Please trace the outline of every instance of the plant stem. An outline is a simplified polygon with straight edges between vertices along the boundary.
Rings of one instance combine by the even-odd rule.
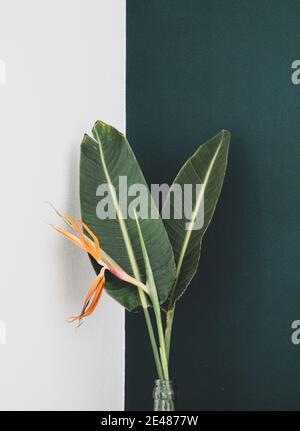
[[[172,328],[174,316],[175,308],[175,304],[174,306],[171,310],[167,311],[166,320],[165,340],[166,346],[167,359],[169,360],[170,351],[171,341]]]
[[[153,353],[156,366],[158,375],[160,379],[163,379],[163,371],[162,366],[160,361],[160,357],[157,346],[154,333],[152,324],[148,309],[148,306],[144,291],[140,288],[138,289],[141,302],[143,309],[146,322],[149,335]]]
[[[138,219],[136,212],[135,211],[135,216],[143,254],[145,266],[146,274],[146,285],[147,289],[149,289],[148,293],[153,306],[157,326],[157,330],[159,339],[159,344],[160,362],[162,369],[162,378],[160,375],[160,379],[169,380],[168,361],[166,351],[166,346],[165,342],[164,335],[159,299],[152,270],[151,265],[147,251],[142,232]],[[145,293],[139,289],[144,295]],[[156,351],[154,351],[154,355],[156,355]]]
[[[155,314],[159,339],[160,345],[160,354],[164,377],[165,380],[169,380],[168,359],[167,357],[166,346],[164,335],[162,320],[161,316],[161,312],[158,300],[158,297],[157,300],[153,301],[154,312]]]

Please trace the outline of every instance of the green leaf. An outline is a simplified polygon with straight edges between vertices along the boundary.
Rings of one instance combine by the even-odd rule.
[[[81,146],[80,175],[80,196],[82,217],[84,221],[99,239],[101,247],[128,273],[141,281],[145,282],[145,270],[142,251],[136,224],[134,217],[124,217],[124,206],[120,203],[119,188],[119,177],[127,177],[128,188],[134,184],[141,184],[145,188],[149,207],[153,204],[149,190],[138,163],[124,135],[111,126],[99,121],[94,126],[92,132],[93,138],[85,134]],[[147,217],[141,221],[144,238],[148,253],[158,292],[160,303],[165,302],[175,279],[175,264],[171,245],[163,223],[156,210],[157,218]],[[111,296],[130,311],[136,309],[140,304],[139,294],[136,287],[128,284],[114,277],[106,283],[106,289]],[[96,194],[98,187],[102,184],[108,184],[111,198],[111,204],[116,213],[116,219],[100,219],[96,212],[97,204],[103,199]],[[137,196],[129,196],[127,209]]]
[[[188,199],[193,211],[190,220],[186,217],[179,219],[174,219],[174,204],[176,201],[173,193],[169,192],[164,205],[164,208],[170,205],[171,210],[170,214],[172,218],[163,220],[172,245],[176,264],[176,281],[165,304],[163,306],[165,310],[169,310],[173,308],[176,302],[184,292],[195,274],[199,263],[202,238],[208,227],[213,216],[216,205],[221,191],[226,170],[230,138],[230,133],[224,129],[218,135],[199,147],[195,153],[191,156],[183,166],[175,179],[173,184],[178,184],[183,187],[186,184],[192,184],[195,191],[195,184],[203,184],[201,193],[185,194],[185,199]],[[201,229],[194,229],[196,220],[200,219],[201,206],[204,202],[204,222]],[[190,223],[188,230],[187,223]]]

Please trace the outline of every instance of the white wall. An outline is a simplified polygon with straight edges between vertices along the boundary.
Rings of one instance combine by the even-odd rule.
[[[0,182],[1,204],[0,320],[7,322],[6,344],[0,345],[0,410],[115,410],[123,408],[124,386],[124,310],[105,294],[94,314],[79,328],[65,322],[69,316],[80,311],[83,298],[94,277],[87,257],[52,230],[46,223],[57,221],[46,201],[50,201],[60,209],[72,215],[79,216],[78,179],[79,145],[84,131],[90,131],[95,119],[102,119],[125,131],[125,0],[0,0],[0,59],[6,62],[6,85],[0,85]]]

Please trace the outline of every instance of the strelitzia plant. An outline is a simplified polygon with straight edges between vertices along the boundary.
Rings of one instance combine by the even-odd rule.
[[[154,410],[175,410],[169,370],[171,338],[176,303],[182,296],[196,273],[200,257],[202,239],[211,221],[221,191],[226,170],[230,137],[230,133],[224,130],[197,149],[185,163],[175,178],[173,185],[184,187],[185,184],[202,185],[200,193],[186,196],[192,209],[189,219],[183,213],[180,219],[171,210],[169,218],[163,219],[155,206],[147,184],[137,161],[125,136],[113,127],[98,120],[92,130],[92,136],[85,134],[81,144],[80,177],[80,197],[82,220],[76,221],[65,215],[57,212],[69,230],[59,226],[53,227],[88,254],[97,275],[84,300],[81,312],[69,319],[80,323],[94,311],[104,290],[130,313],[142,307],[156,365],[158,379],[154,393],[155,403]],[[140,217],[134,205],[134,197],[128,197],[127,205],[133,209],[134,217],[124,217],[120,198],[119,177],[126,177],[128,185],[141,184],[147,192],[145,198],[152,208],[156,208],[154,216],[145,218]],[[97,194],[98,187],[104,183],[108,186],[111,202],[115,210],[116,218],[99,218],[96,208],[99,201]],[[178,203],[171,187],[164,204],[174,209]],[[200,210],[203,210],[203,226],[199,229],[194,229]],[[154,319],[149,315],[153,311]],[[106,278],[107,271],[111,276]]]

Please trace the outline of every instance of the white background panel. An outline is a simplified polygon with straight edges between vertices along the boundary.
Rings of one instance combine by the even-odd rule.
[[[105,294],[95,313],[79,328],[66,322],[67,318],[80,310],[83,298],[95,276],[85,254],[75,248],[46,224],[57,221],[46,201],[50,201],[60,209],[74,216],[79,216],[78,184],[79,180],[79,146],[84,131],[89,132],[95,119],[101,119],[125,131],[125,2],[121,0],[25,0],[0,0],[0,60],[5,61],[6,84],[0,81],[0,142],[1,242],[0,319],[6,323],[6,344],[0,344],[0,409],[65,410],[115,410],[123,408],[124,386],[124,310]]]

